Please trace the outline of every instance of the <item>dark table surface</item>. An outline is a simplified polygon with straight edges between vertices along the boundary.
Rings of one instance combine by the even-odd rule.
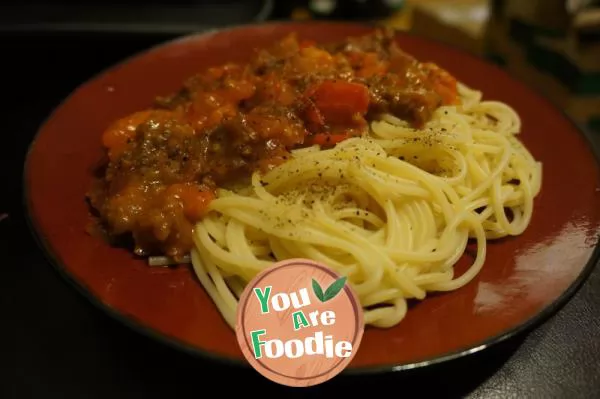
[[[262,388],[267,396],[276,393],[287,395],[322,396],[345,392],[360,392],[361,388],[378,395],[437,397],[508,398],[600,398],[600,269],[596,268],[585,284],[569,303],[552,318],[526,336],[521,336],[466,358],[428,368],[374,377],[338,377],[323,385],[308,389],[287,389],[271,383],[253,371],[235,372],[196,359],[162,346],[131,331],[94,308],[60,278],[34,243],[25,221],[21,197],[23,164],[26,150],[37,128],[52,109],[76,86],[107,66],[137,51],[170,37],[163,35],[93,35],[28,34],[0,35],[3,65],[7,69],[2,80],[2,140],[0,146],[0,174],[2,185],[0,212],[10,214],[0,226],[0,398],[153,398],[208,394],[210,386],[219,389],[218,395],[239,390],[254,396]],[[219,387],[217,377],[226,380],[228,385]]]

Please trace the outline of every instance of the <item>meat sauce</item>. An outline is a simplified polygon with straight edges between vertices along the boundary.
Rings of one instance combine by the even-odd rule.
[[[458,103],[457,82],[450,74],[431,63],[422,63],[399,49],[388,31],[378,31],[368,36],[351,38],[339,43],[320,45],[289,35],[267,49],[259,50],[248,64],[229,64],[210,68],[188,79],[177,93],[157,100],[152,108],[140,111],[114,122],[103,134],[102,143],[106,150],[107,160],[102,176],[95,181],[87,197],[109,237],[128,236],[133,239],[137,255],[163,254],[180,261],[193,247],[192,226],[203,217],[218,188],[255,170],[268,170],[286,161],[292,149],[315,144],[330,146],[347,138],[365,133],[369,122],[382,113],[390,113],[418,127],[426,123],[438,106]]]

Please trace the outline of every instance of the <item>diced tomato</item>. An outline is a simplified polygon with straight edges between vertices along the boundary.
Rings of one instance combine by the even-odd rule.
[[[225,72],[225,68],[223,67],[211,67],[206,70],[205,74],[207,78],[216,79],[220,79],[223,75]]]
[[[229,101],[233,103],[238,103],[243,100],[251,98],[254,94],[256,90],[256,86],[251,82],[247,80],[231,81],[227,89],[222,90],[221,95],[224,100]]]
[[[235,115],[237,111],[237,105],[224,99],[222,95],[218,93],[198,93],[195,99],[188,108],[186,114],[186,118],[197,131],[216,126],[226,117],[230,117]]]
[[[297,50],[299,46],[297,34],[295,33],[291,33],[286,36],[279,42],[278,46],[280,51],[284,54],[293,51]]]
[[[204,78],[209,82],[214,79],[219,79],[224,78],[225,74],[232,75],[240,75],[242,72],[242,68],[240,65],[232,63],[228,63],[221,66],[210,67],[206,70]]]
[[[283,81],[280,77],[272,73],[267,75],[263,78],[256,91],[256,95],[253,97],[253,101],[264,102],[273,101],[285,106],[291,105],[296,99],[296,92],[293,86],[292,86],[287,82]]]
[[[181,200],[186,218],[192,222],[195,222],[201,219],[206,213],[208,206],[215,196],[211,191],[204,191],[193,185],[181,184],[173,184],[167,189],[166,196],[173,196]]]
[[[357,83],[353,83],[342,81],[325,81],[312,88],[307,92],[308,96],[312,99],[328,124],[337,124],[354,125],[357,119],[356,114],[363,115],[367,112],[369,104],[369,92],[367,86]]]
[[[325,121],[323,116],[320,111],[312,101],[307,100],[305,105],[304,118],[305,118],[307,127],[310,132],[316,133],[322,130],[325,125]]]
[[[299,44],[300,49],[306,48],[309,47],[315,46],[316,42],[312,40],[302,40]]]
[[[368,77],[383,74],[387,72],[389,68],[389,62],[381,59],[378,53],[372,52],[366,52],[352,51],[345,54],[350,64],[355,70],[358,77]]]
[[[347,134],[329,134],[322,133],[311,136],[310,143],[322,146],[332,146],[345,140],[350,136]]]
[[[444,105],[457,105],[460,101],[458,93],[457,79],[445,70],[433,63],[423,63],[422,66],[428,73],[434,89],[442,98]]]
[[[389,63],[380,59],[377,53],[366,53],[363,58],[361,68],[357,72],[357,76],[362,77],[370,77],[376,75],[381,75],[386,73],[389,67]]]
[[[315,47],[306,47],[301,49],[299,55],[290,60],[290,64],[293,68],[295,72],[303,74],[306,73],[311,73],[329,71],[333,71],[335,68],[335,64],[333,56],[328,52],[322,49]]]
[[[105,148],[108,149],[109,157],[112,160],[116,159],[125,149],[129,141],[135,137],[137,127],[141,124],[151,119],[154,119],[160,122],[167,120],[175,116],[173,112],[166,110],[147,110],[138,112],[116,121],[103,133],[102,142]]]

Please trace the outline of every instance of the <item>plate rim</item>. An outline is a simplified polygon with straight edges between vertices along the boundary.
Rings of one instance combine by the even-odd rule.
[[[361,26],[376,28],[382,25],[372,22],[322,21],[315,20],[303,21],[274,20],[266,22],[253,22],[203,30],[159,42],[140,51],[135,52],[115,63],[111,64],[92,75],[72,89],[69,94],[56,104],[38,126],[27,148],[22,177],[22,202],[27,226],[35,242],[46,260],[64,281],[73,288],[94,307],[131,330],[165,346],[199,359],[214,362],[222,366],[236,367],[240,369],[251,369],[250,365],[242,359],[219,354],[209,350],[188,344],[173,336],[162,333],[109,305],[93,294],[86,284],[78,280],[57,257],[35,222],[31,206],[28,180],[31,154],[44,127],[73,96],[77,92],[91,82],[109,72],[126,65],[132,60],[176,43],[230,31],[273,25],[330,25]],[[390,363],[368,366],[349,366],[339,375],[377,375],[422,368],[447,362],[474,354],[531,331],[543,324],[559,312],[574,296],[588,279],[594,269],[600,262],[600,233],[592,252],[581,271],[569,286],[550,303],[524,322],[471,345],[421,360],[404,363]],[[530,85],[512,73],[501,68],[483,57],[439,39],[428,38],[409,31],[392,28],[395,34],[414,37],[443,46],[485,63],[523,86],[561,115],[580,135],[595,161],[596,165],[600,170],[600,147],[591,139],[589,131],[585,129],[561,108],[557,106],[536,87]]]

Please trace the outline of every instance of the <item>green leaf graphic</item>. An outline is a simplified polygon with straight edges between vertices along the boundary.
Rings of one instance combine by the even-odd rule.
[[[322,302],[324,302],[324,295],[321,287],[317,281],[313,278],[312,281],[312,287],[314,292],[318,299]]]
[[[334,298],[343,288],[347,279],[347,277],[345,276],[340,278],[330,285],[325,292],[323,298],[322,302],[325,302],[330,300]]]

